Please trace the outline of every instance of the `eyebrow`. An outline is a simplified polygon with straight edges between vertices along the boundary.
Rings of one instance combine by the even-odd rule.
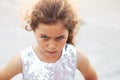
[[[61,37],[65,37],[65,35],[61,35],[56,37],[55,38]],[[49,38],[51,37],[44,34],[39,34],[43,36],[47,36]]]
[[[61,35],[55,38],[61,37],[64,37],[66,35]]]

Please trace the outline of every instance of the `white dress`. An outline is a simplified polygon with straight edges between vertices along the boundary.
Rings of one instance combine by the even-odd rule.
[[[76,49],[74,48],[75,47],[69,44],[66,44],[63,49],[62,52],[62,54],[59,60],[54,63],[46,63],[40,60],[37,56],[32,47],[30,47],[26,49],[21,52],[22,66],[23,80],[74,80],[76,68],[77,61],[76,54]]]

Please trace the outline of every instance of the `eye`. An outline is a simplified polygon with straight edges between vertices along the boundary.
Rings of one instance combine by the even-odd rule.
[[[59,36],[61,37],[57,37],[57,40],[63,40],[64,38],[64,36]]]
[[[50,38],[45,35],[41,35],[40,37],[45,40],[49,39],[47,38]]]

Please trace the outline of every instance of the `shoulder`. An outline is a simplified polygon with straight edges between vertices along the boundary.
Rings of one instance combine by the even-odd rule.
[[[21,65],[22,65],[21,61],[21,57],[20,53],[18,53],[12,57],[7,64],[6,67],[11,68],[14,70],[18,70],[16,71],[21,72]]]
[[[72,57],[76,58],[76,61],[77,67],[79,70],[83,70],[85,67],[89,65],[89,61],[84,51],[78,48],[77,49],[74,45],[68,44],[67,44],[65,49],[69,52],[69,56],[71,52]]]
[[[88,59],[84,51],[80,49],[75,47],[75,46],[70,44],[66,44],[65,49],[69,50],[67,51],[71,51],[75,53],[76,53],[77,60],[77,64],[78,66],[83,63],[86,62],[88,62]]]
[[[75,58],[76,56],[76,50],[75,46],[70,44],[66,44],[64,50],[66,51],[64,52],[70,53],[67,55],[70,55],[71,52],[71,56],[72,54]]]
[[[20,53],[17,54],[11,58],[5,66],[0,70],[0,74],[2,75],[3,79],[9,79],[13,77],[19,73],[23,72],[22,71],[22,67],[21,60]]]
[[[75,50],[76,51],[75,45],[74,47],[72,44],[66,44],[65,47],[65,49],[71,50]]]
[[[22,69],[22,64],[21,59],[21,55],[22,54],[18,53],[16,55],[11,58],[7,65],[9,67],[13,69],[13,72],[15,69],[16,73],[18,73],[23,72],[21,71]]]
[[[23,63],[28,61],[26,60],[33,59],[34,53],[33,55],[34,51],[32,46],[31,46],[29,47],[28,47],[20,52],[21,59],[22,63]]]
[[[83,50],[76,48],[77,56],[77,67],[78,69],[82,69],[84,67],[89,65],[89,61],[87,56],[85,52]]]
[[[85,79],[86,80],[97,80],[97,76],[95,71],[89,61],[87,56],[84,51],[83,51],[79,49],[77,49],[77,66],[78,70],[82,73]]]

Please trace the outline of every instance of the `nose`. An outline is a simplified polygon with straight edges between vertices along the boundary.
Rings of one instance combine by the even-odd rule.
[[[53,40],[52,40],[48,42],[48,49],[53,50],[55,50],[57,46],[56,42]]]

